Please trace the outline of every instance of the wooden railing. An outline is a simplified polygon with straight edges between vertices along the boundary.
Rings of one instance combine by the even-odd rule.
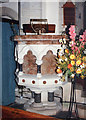
[[[60,120],[62,119],[57,119],[52,117],[39,114],[25,111],[24,110],[16,109],[9,107],[4,106],[0,106],[0,111],[2,114],[0,114],[1,116],[0,115],[1,120],[27,120],[25,119],[30,120]],[[2,111],[3,112],[1,112],[1,111]]]

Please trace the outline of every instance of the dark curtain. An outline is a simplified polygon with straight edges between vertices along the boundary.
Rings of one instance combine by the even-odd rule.
[[[13,103],[15,100],[15,77],[14,73],[16,68],[16,66],[14,58],[14,42],[10,40],[10,38],[13,34],[13,33],[10,26],[9,22],[2,22],[2,105],[7,105]],[[14,24],[15,29],[18,30],[17,24]]]

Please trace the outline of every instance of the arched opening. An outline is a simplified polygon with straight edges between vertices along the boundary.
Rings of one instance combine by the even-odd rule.
[[[64,25],[74,24],[75,26],[75,5],[71,2],[66,2],[63,6],[63,18],[64,22],[63,20]]]
[[[15,11],[10,8],[6,7],[2,7],[2,18],[6,18],[16,20],[18,19],[18,15],[16,11]]]

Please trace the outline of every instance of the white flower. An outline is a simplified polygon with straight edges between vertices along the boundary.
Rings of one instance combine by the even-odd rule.
[[[71,44],[68,45],[71,47]]]
[[[61,56],[64,54],[60,53],[58,54]]]
[[[60,52],[63,53],[63,49],[60,49]]]
[[[64,44],[66,44],[66,39],[64,37],[63,42],[64,40]]]
[[[86,54],[86,48],[84,51],[84,54]]]
[[[72,46],[74,43],[74,41],[72,41]]]
[[[79,45],[79,43],[76,44]]]
[[[67,46],[63,45],[63,49],[66,49],[66,47]]]
[[[59,39],[59,42],[62,43],[62,39]]]
[[[73,79],[75,75],[73,74],[71,76]]]
[[[60,69],[60,67],[57,68]]]
[[[64,53],[64,50],[62,48],[59,52],[59,54],[61,57]]]
[[[64,60],[60,59],[59,59],[60,62]]]
[[[67,58],[65,58],[65,61],[67,61]]]
[[[69,44],[70,47],[73,45],[74,41],[71,41]]]
[[[83,64],[81,65],[80,66],[81,69],[85,68],[85,65]]]
[[[59,73],[58,76],[63,76],[63,74],[61,73]]]

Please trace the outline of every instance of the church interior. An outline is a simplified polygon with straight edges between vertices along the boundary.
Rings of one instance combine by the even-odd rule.
[[[0,78],[1,76],[0,83],[0,116],[1,120],[5,120],[18,119],[22,120],[27,119],[32,119],[36,120],[40,119],[65,120],[85,120],[86,118],[86,58],[86,0],[37,0],[0,0],[0,26],[1,30],[0,34],[1,38],[0,45],[0,53],[1,57],[0,62],[1,62],[0,66]],[[75,53],[76,57],[80,55],[82,57],[74,61],[74,58],[64,58],[67,54],[71,56],[68,50],[70,50],[70,45],[67,49],[67,45],[69,45],[71,39],[73,39],[72,43],[78,46],[74,48],[72,47],[72,51],[73,49],[72,55]],[[71,65],[67,65],[67,70],[64,64],[69,62],[67,59],[72,60]],[[70,69],[74,73],[72,74],[70,73],[73,79],[77,80],[72,80],[68,73]],[[81,47],[82,53],[78,49],[80,43],[84,43]],[[73,65],[75,69],[75,67],[80,68],[77,70],[73,70]],[[69,32],[73,29],[76,31]],[[80,40],[78,44],[78,39]],[[78,54],[76,56],[77,50]],[[78,74],[76,78],[76,73]],[[73,38],[74,36],[75,35],[75,39]]]

